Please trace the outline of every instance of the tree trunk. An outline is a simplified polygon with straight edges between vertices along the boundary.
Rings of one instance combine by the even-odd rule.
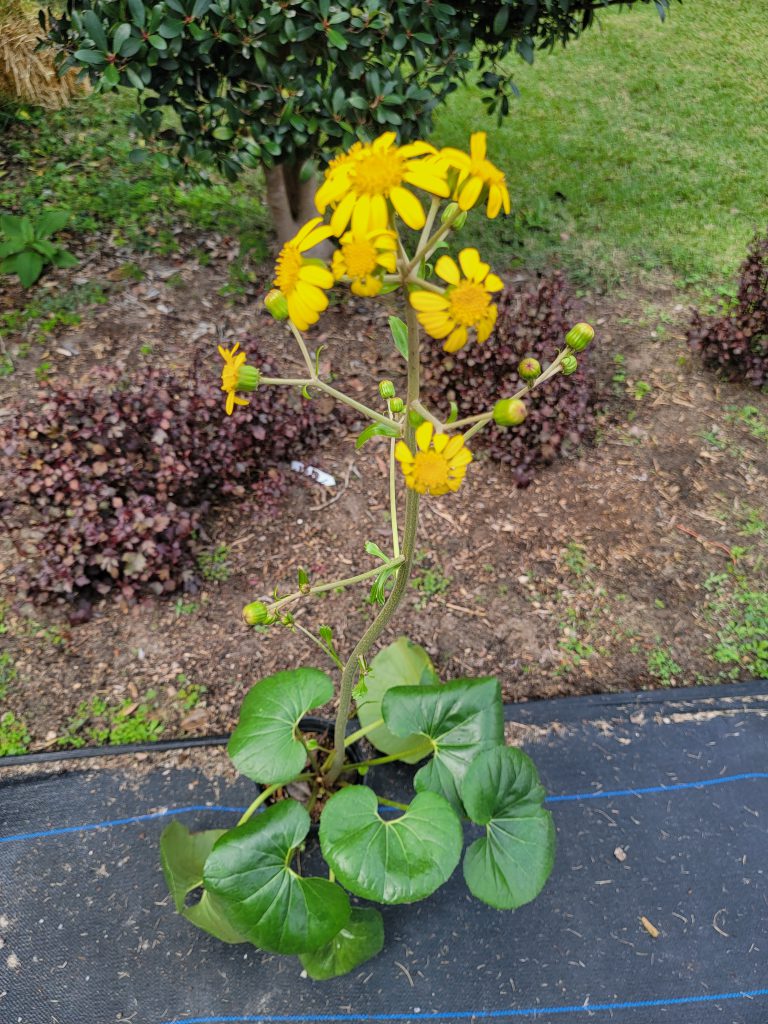
[[[318,183],[315,175],[310,176],[306,181],[301,181],[300,174],[301,166],[296,164],[283,164],[264,169],[267,191],[267,201],[278,242],[281,246],[291,239],[307,221],[319,215],[314,203],[314,197]],[[333,251],[333,245],[328,240],[304,254],[311,257],[329,258]]]

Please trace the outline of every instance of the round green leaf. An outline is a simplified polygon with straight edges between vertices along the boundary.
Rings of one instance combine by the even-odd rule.
[[[309,952],[320,948],[330,941],[347,923],[351,912],[348,897],[339,886],[322,878],[302,878],[290,866],[293,853],[309,832],[310,820],[307,810],[294,800],[283,800],[244,824],[225,833],[215,844],[205,863],[204,880],[206,890],[218,897],[231,924],[250,941],[267,951],[286,954]]]
[[[278,673],[262,680],[250,689],[242,705],[238,724],[228,743],[228,752],[238,770],[248,778],[265,785],[289,781],[302,771],[306,756],[304,747],[295,734],[300,719],[311,709],[328,702],[333,697],[333,683],[326,674],[314,668],[302,668]]]
[[[419,793],[400,817],[386,820],[379,815],[376,794],[365,785],[346,788],[335,795],[324,808],[320,824],[320,839],[323,855],[340,882],[355,895],[387,904],[409,903],[427,897],[448,879],[457,865],[463,844],[463,832],[458,818],[448,802],[434,793]]]
[[[478,755],[504,743],[503,709],[498,681],[492,677],[475,679],[459,679],[445,685],[391,688],[385,695],[382,704],[382,714],[389,729],[398,736],[409,733],[423,736],[434,752],[429,762],[419,770],[414,779],[414,786],[418,792],[428,790],[442,794],[461,814],[462,806],[460,787],[469,767]]]
[[[439,682],[430,658],[423,648],[403,636],[377,654],[371,662],[370,671],[365,677],[366,693],[357,700],[358,719],[363,727],[367,727],[382,717],[382,698],[391,687],[415,687]],[[387,754],[399,754],[417,749],[415,754],[402,758],[406,763],[414,764],[430,753],[432,746],[415,735],[396,736],[385,726],[381,726],[368,734],[367,738],[379,750]]]
[[[555,830],[550,813],[543,806],[545,794],[533,762],[521,751],[515,748],[499,747],[479,756],[466,773],[461,790],[466,811],[473,821],[486,827],[486,835],[476,840],[466,851],[463,868],[466,882],[473,895],[497,909],[514,909],[534,899],[542,889],[553,867],[555,847]]]
[[[312,980],[325,980],[348,973],[380,952],[383,947],[384,937],[383,921],[380,912],[371,908],[353,908],[349,920],[331,941],[317,951],[300,955],[301,963]]]
[[[160,844],[162,870],[177,911],[198,927],[227,943],[238,943],[248,941],[231,926],[215,896],[205,891],[197,904],[188,907],[185,900],[186,894],[203,885],[203,866],[215,842],[224,834],[224,830],[210,830],[199,833],[190,833],[179,821],[175,821],[162,832]]]

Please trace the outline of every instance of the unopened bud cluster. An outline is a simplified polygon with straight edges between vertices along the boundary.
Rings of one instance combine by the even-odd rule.
[[[498,425],[505,426],[518,426],[524,422],[527,414],[527,409],[525,404],[522,400],[509,398],[497,401],[493,410],[493,419]]]
[[[256,601],[250,603],[244,607],[242,612],[243,618],[247,625],[251,626],[262,625],[268,625],[275,622],[277,618],[269,609],[265,603],[260,601]]]
[[[582,322],[575,325],[566,335],[565,341],[568,348],[575,352],[579,352],[584,350],[594,338],[595,332],[591,325]]]
[[[275,320],[282,321],[288,319],[288,307],[286,298],[279,289],[271,289],[265,297],[264,302],[265,307]]]

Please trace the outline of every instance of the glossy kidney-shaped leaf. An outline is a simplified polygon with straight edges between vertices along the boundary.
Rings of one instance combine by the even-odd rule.
[[[312,667],[277,673],[262,680],[250,689],[242,705],[238,724],[229,741],[228,752],[238,770],[250,779],[266,785],[289,781],[301,772],[305,764],[306,752],[300,740],[296,738],[296,727],[303,716],[311,709],[328,702],[333,697],[333,683],[326,674]]]
[[[486,835],[478,839],[468,848],[464,860],[464,876],[470,891],[479,899],[498,909],[514,909],[534,899],[542,889],[553,867],[555,847],[555,830],[550,813],[543,806],[545,794],[533,762],[527,755],[515,748],[499,747],[480,756],[467,771],[462,787],[464,804],[470,819],[486,828]]]
[[[361,785],[345,789],[335,795],[324,808],[320,824],[320,839],[323,855],[340,882],[355,895],[387,904],[408,903],[427,897],[449,878],[459,860],[463,843],[463,831],[458,818],[448,802],[434,793],[418,793],[405,812],[399,818],[384,820],[379,814],[376,794],[369,788]]]
[[[462,811],[460,791],[461,783],[471,763],[480,754],[504,743],[503,711],[499,686],[495,677],[474,679],[459,679],[444,685],[393,688],[386,693],[382,702],[382,713],[388,727],[395,735],[416,734],[425,738],[433,752],[433,758],[415,775],[414,784],[418,793],[427,790],[442,794],[457,810]]]
[[[197,903],[187,907],[185,900],[188,894],[203,885],[203,869],[205,861],[216,841],[224,834],[224,830],[210,830],[199,833],[190,833],[179,821],[175,821],[162,832],[160,843],[161,863],[166,882],[177,911],[192,923],[225,942],[238,943],[247,941],[229,922],[215,896],[205,891]]]
[[[428,654],[423,648],[402,636],[377,654],[371,662],[370,671],[365,677],[366,693],[357,700],[358,717],[362,726],[367,727],[382,717],[381,706],[384,695],[392,687],[414,687],[440,683]],[[414,764],[430,753],[432,746],[415,735],[396,736],[385,726],[381,726],[368,734],[367,738],[378,749],[386,754],[402,754],[408,751],[417,750],[414,754],[402,758],[406,763]]]
[[[325,980],[348,973],[367,960],[378,954],[383,947],[384,939],[383,921],[380,912],[371,908],[353,908],[349,920],[329,943],[314,952],[300,955],[300,960],[308,975],[315,980]]]
[[[284,800],[245,823],[225,833],[215,844],[205,863],[204,880],[206,889],[219,898],[232,925],[251,942],[267,951],[286,954],[314,951],[328,943],[348,921],[350,913],[349,899],[339,886],[323,878],[302,878],[290,866],[292,853],[303,841],[310,827],[310,819],[306,809],[294,800]]]

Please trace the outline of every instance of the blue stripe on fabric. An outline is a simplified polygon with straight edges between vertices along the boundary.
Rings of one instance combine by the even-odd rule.
[[[723,776],[718,778],[685,783],[672,784],[649,787],[607,791],[595,791],[590,793],[570,794],[546,797],[546,802],[551,803],[588,800],[640,795],[646,795],[704,788],[742,780],[755,779],[768,779],[768,772],[749,772],[730,776]]]
[[[28,840],[96,830],[114,826],[141,822],[173,815],[195,812],[213,811],[239,813],[243,813],[246,808],[214,805],[192,805],[179,808],[171,808],[155,812],[129,817],[76,826],[64,827],[49,830],[26,833],[0,837],[0,843]]]
[[[735,782],[754,779],[768,779],[768,772],[750,772],[692,782],[639,788],[548,796],[546,802],[550,804],[634,796],[661,794],[700,789]],[[118,825],[130,824],[168,816],[194,812],[213,811],[226,812],[242,814],[246,808],[214,805],[193,805],[184,807],[168,809],[135,816],[80,825],[18,834],[7,836],[0,836],[0,844],[5,843],[51,837],[106,828]],[[381,808],[382,811],[395,809]]]
[[[656,1008],[716,1002],[727,1000],[748,999],[768,995],[768,987],[746,991],[722,993],[707,995],[664,998],[605,1003],[498,1010],[450,1011],[421,1013],[348,1014],[275,1015],[211,1016],[188,1018],[178,1018],[162,1022],[162,1024],[380,1024],[399,1021],[500,1020],[517,1018],[594,1013],[646,1008]]]

